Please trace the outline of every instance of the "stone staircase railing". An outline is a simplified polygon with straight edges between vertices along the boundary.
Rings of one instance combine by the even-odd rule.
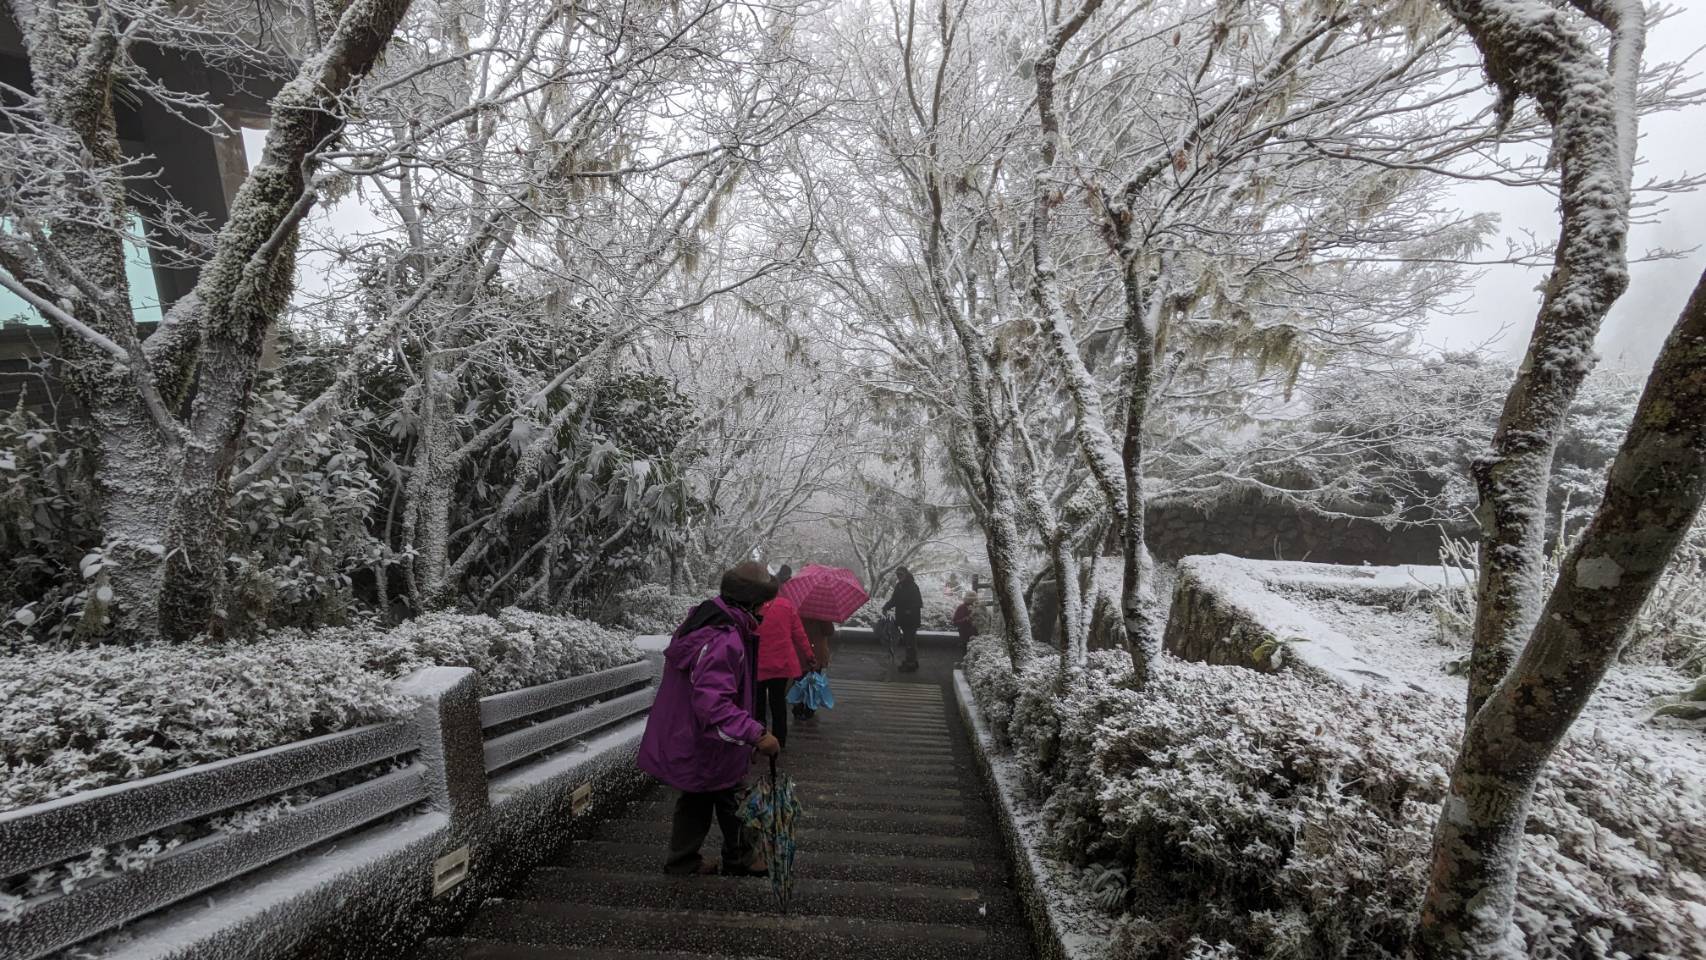
[[[364,771],[372,776],[317,797],[245,832],[212,832],[161,853],[142,869],[26,901],[13,921],[0,920],[0,958],[32,960],[102,933],[416,805],[426,804],[416,815],[447,815],[452,830],[480,819],[489,807],[488,772],[523,768],[531,759],[645,712],[652,703],[655,663],[642,661],[605,671],[477,699],[475,671],[465,668],[429,667],[400,682],[399,687],[418,704],[412,717],[350,730],[87,792],[0,814],[0,877],[17,876],[327,780]]]

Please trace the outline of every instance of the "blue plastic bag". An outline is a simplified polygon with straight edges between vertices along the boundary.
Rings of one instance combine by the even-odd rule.
[[[810,710],[834,708],[834,698],[827,679],[821,672],[814,671],[808,673],[793,685],[787,695],[787,701],[791,704],[798,704]]]

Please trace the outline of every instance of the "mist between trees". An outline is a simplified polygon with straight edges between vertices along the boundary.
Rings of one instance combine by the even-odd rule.
[[[238,643],[276,629],[514,607],[619,619],[628,588],[698,592],[727,564],[753,555],[843,562],[880,588],[899,564],[985,573],[1012,671],[1032,660],[1030,602],[1037,579],[1052,580],[1060,609],[1053,675],[1064,691],[1080,680],[1097,623],[1128,656],[1133,689],[1155,671],[1163,610],[1145,540],[1146,511],[1256,496],[1322,515],[1480,532],[1466,733],[1444,804],[1413,950],[1440,958],[1507,955],[1521,835],[1535,781],[1643,609],[1685,538],[1706,487],[1706,306],[1697,291],[1645,387],[1589,380],[1594,333],[1627,282],[1629,219],[1695,182],[1636,182],[1640,119],[1657,111],[1701,109],[1685,65],[1646,62],[1642,39],[1665,12],[1634,0],[1137,0],[793,3],[354,0],[307,5],[159,4],[122,0],[10,0],[29,82],[0,85],[0,283],[52,331],[57,407],[17,407],[0,426],[0,596],[12,651],[118,644]],[[274,94],[264,146],[217,225],[143,188],[152,168],[121,140],[116,111],[141,98],[171,112],[186,138],[238,135],[217,96],[159,73],[163,52]],[[1547,277],[1522,364],[1422,351],[1418,335],[1488,263],[1531,264]],[[1493,216],[1450,206],[1449,187],[1467,177],[1556,195],[1559,233],[1495,249]],[[194,289],[139,329],[125,270],[128,243],[200,271]],[[1699,658],[1670,637],[1678,665]]]

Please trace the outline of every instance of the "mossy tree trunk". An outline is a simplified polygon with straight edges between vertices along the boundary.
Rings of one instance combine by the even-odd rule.
[[[140,356],[126,267],[125,235],[132,227],[112,96],[121,57],[120,25],[111,13],[76,4],[44,3],[18,7],[32,78],[46,119],[66,138],[68,151],[81,159],[63,170],[66,195],[37,222],[13,224],[34,236],[41,256],[29,264],[20,253],[0,258],[0,264],[91,332]],[[59,339],[58,355],[66,385],[87,411],[100,445],[94,484],[104,536],[105,573],[114,589],[119,631],[127,638],[151,634],[175,468],[181,455],[175,436],[148,406],[144,397],[158,386],[168,405],[182,404],[188,383],[187,371],[178,368],[166,378],[101,348],[50,311],[47,316]]]
[[[1506,956],[1527,811],[1540,772],[1615,659],[1628,628],[1695,519],[1706,493],[1706,278],[1703,274],[1658,360],[1636,410],[1634,421],[1609,472],[1603,500],[1589,525],[1569,553],[1526,645],[1469,724],[1436,831],[1432,864],[1419,933],[1420,953],[1429,958],[1486,958]]]
[[[1471,719],[1503,678],[1535,624],[1545,594],[1544,571],[1545,506],[1555,450],[1570,408],[1594,361],[1593,344],[1604,316],[1629,283],[1625,255],[1635,139],[1635,87],[1644,39],[1643,7],[1632,1],[1615,30],[1610,65],[1567,12],[1519,0],[1444,0],[1443,6],[1462,23],[1481,50],[1489,78],[1497,85],[1507,109],[1518,97],[1531,97],[1553,130],[1554,151],[1560,171],[1561,232],[1531,340],[1501,414],[1490,452],[1473,466],[1481,501],[1476,513],[1483,529],[1477,609],[1470,660],[1467,714]]]
[[[1466,732],[1436,830],[1432,867],[1417,937],[1418,952],[1428,958],[1494,958],[1513,954],[1510,927],[1529,803],[1540,771],[1604,674],[1630,622],[1692,520],[1703,490],[1702,418],[1706,416],[1705,332],[1701,292],[1692,299],[1651,377],[1594,519],[1566,560],[1549,598],[1543,572],[1545,506],[1555,449],[1572,402],[1593,362],[1593,343],[1604,315],[1628,284],[1625,254],[1637,115],[1636,90],[1644,40],[1645,10],[1639,0],[1574,0],[1578,8],[1609,30],[1610,55],[1594,50],[1582,25],[1567,9],[1520,0],[1441,0],[1476,43],[1506,112],[1522,97],[1532,98],[1551,127],[1559,172],[1560,236],[1530,345],[1506,400],[1489,455],[1474,464],[1484,535],[1470,665]]]
[[[124,165],[112,102],[131,64],[126,60],[138,26],[106,7],[68,2],[16,4],[40,107],[33,137],[65,140],[59,151],[71,157],[57,172],[68,188],[38,221],[22,212],[20,224],[31,243],[0,249],[0,266],[57,330],[69,385],[88,409],[101,443],[96,480],[107,564],[125,638],[188,638],[214,626],[225,564],[224,531],[230,474],[266,336],[291,297],[298,223],[312,205],[317,153],[337,138],[344,122],[342,99],[374,65],[407,9],[409,0],[357,0],[316,6],[321,43],[275,100],[265,155],[240,189],[195,291],[175,304],[146,343],[139,340],[125,272],[127,235],[131,232]],[[152,30],[194,29],[163,8],[139,15],[160,18]]]
[[[272,102],[272,126],[260,161],[239,189],[211,262],[204,268],[195,292],[205,311],[197,366],[199,383],[189,419],[190,435],[169,520],[167,558],[160,594],[160,626],[163,637],[182,641],[205,631],[220,632],[216,601],[222,594],[227,488],[265,339],[291,298],[299,224],[313,200],[311,178],[319,166],[317,153],[336,140],[347,118],[339,100],[372,69],[407,11],[410,0],[355,0],[341,7],[326,7],[326,40]]]

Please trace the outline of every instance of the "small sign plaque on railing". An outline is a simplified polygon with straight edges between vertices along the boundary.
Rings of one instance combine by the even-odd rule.
[[[433,888],[433,896],[438,897],[450,891],[464,880],[468,876],[470,848],[465,845],[439,858],[434,863]]]

